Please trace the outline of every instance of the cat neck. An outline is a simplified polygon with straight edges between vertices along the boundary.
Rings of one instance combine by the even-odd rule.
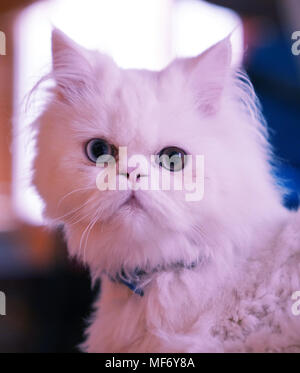
[[[152,278],[158,274],[162,272],[180,272],[184,270],[193,270],[200,265],[201,265],[202,259],[200,258],[196,260],[189,263],[185,263],[184,261],[178,261],[174,263],[167,265],[158,265],[152,268],[145,269],[137,267],[132,271],[127,271],[122,267],[114,276],[107,274],[109,278],[112,282],[116,282],[122,284],[130,289],[134,293],[143,296],[148,284],[151,283]]]

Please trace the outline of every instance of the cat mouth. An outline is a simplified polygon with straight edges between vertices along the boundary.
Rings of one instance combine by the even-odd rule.
[[[137,197],[135,193],[132,192],[130,195],[120,207],[128,207],[134,209],[143,209],[143,207],[140,201]]]

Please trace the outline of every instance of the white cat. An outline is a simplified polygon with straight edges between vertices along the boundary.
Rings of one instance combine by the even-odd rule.
[[[37,153],[34,164],[34,184],[45,203],[44,215],[52,225],[63,224],[70,254],[89,266],[93,280],[102,279],[101,293],[83,348],[87,352],[157,352],[300,351],[300,317],[292,314],[292,294],[300,289],[300,219],[298,213],[288,212],[281,204],[280,190],[271,176],[270,160],[272,156],[253,90],[243,74],[231,70],[231,42],[226,38],[197,57],[176,60],[160,72],[121,69],[107,56],[80,47],[58,30],[54,30],[52,38],[53,72],[47,77],[54,80],[56,86],[50,90],[51,98],[37,122]],[[150,155],[173,155],[180,169],[185,168],[184,155],[204,155],[204,195],[200,201],[186,201],[184,190],[99,190],[96,184],[97,177],[104,171],[95,163],[100,155],[109,155],[116,159],[117,179],[133,186],[149,178],[149,170],[160,170],[174,181],[180,173],[169,164],[151,162]],[[124,171],[118,153],[120,146],[127,147],[128,156],[139,154],[150,160],[146,168]]]

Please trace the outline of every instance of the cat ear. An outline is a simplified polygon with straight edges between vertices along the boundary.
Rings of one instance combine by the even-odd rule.
[[[77,44],[61,31],[57,29],[53,29],[52,34],[52,56],[53,76],[55,80],[59,95],[66,101],[74,101],[75,98],[92,85],[92,67],[88,60],[88,51]]]
[[[184,59],[186,60],[185,64],[188,71],[190,84],[193,90],[197,107],[205,114],[215,114],[219,109],[223,91],[228,77],[230,73],[231,57],[231,46],[230,37],[227,37],[211,47],[200,55],[192,58]]]

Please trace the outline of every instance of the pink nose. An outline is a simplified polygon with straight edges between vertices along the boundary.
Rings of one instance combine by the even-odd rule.
[[[129,165],[127,168],[127,173],[123,172],[120,172],[120,175],[127,177],[127,179],[134,183],[135,182],[136,182],[143,176],[147,176],[142,174],[138,171],[137,170],[138,166],[130,167]]]
[[[135,182],[139,180],[141,176],[139,172],[136,172],[136,168],[138,167],[128,167],[127,178],[128,179],[132,182]]]

